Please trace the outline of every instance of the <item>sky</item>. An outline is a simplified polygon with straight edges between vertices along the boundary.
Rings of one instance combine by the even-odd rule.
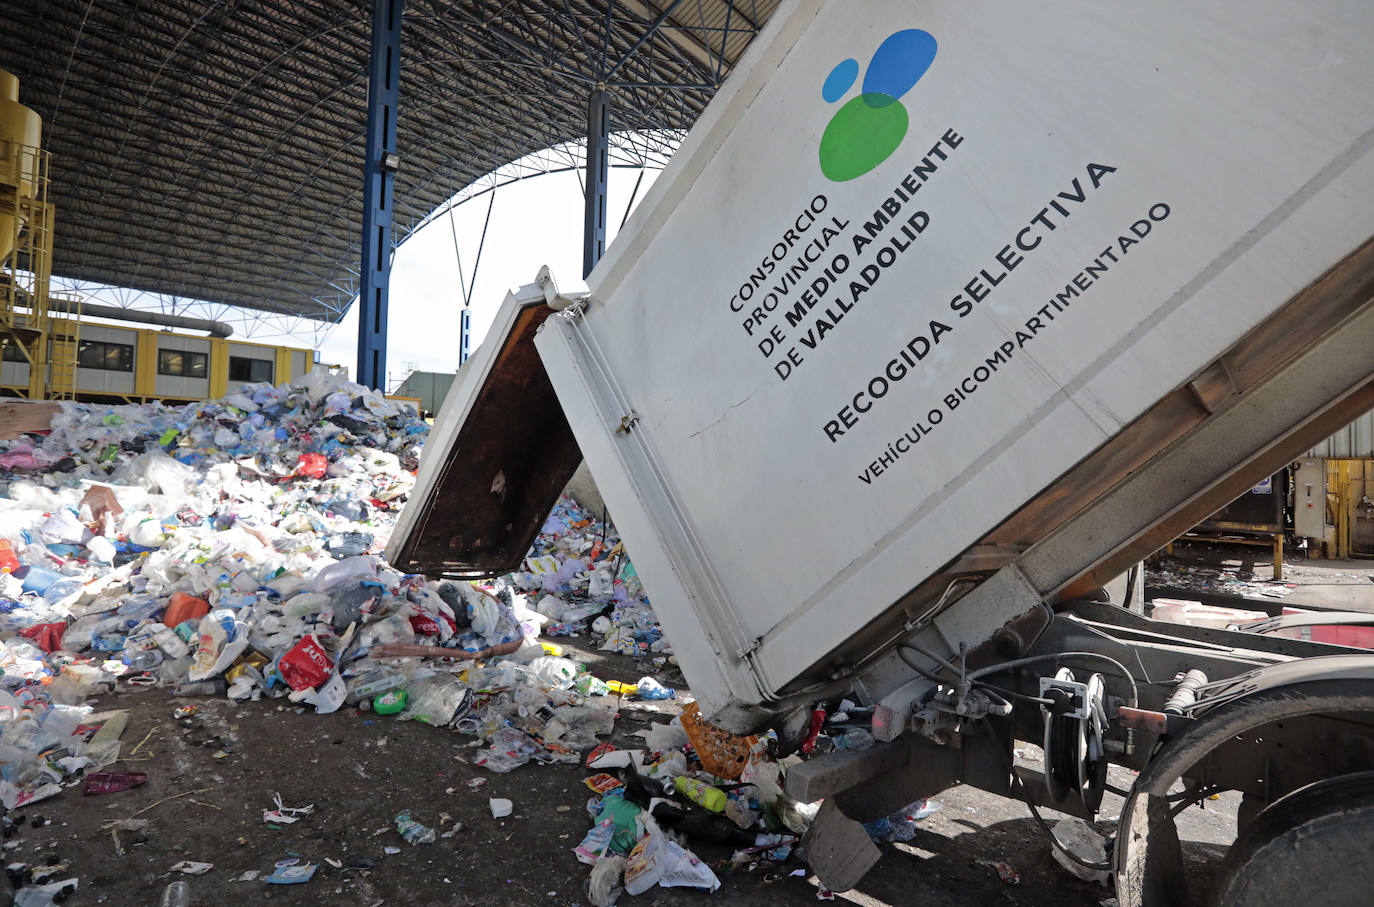
[[[582,242],[584,202],[578,173],[570,171],[532,177],[497,189],[486,239],[479,264],[476,257],[490,196],[480,196],[455,209],[453,225],[447,215],[422,228],[398,248],[394,258],[390,288],[387,361],[388,389],[397,386],[411,370],[453,372],[458,366],[459,326],[463,301],[454,242],[455,227],[465,276],[472,289],[473,351],[485,335],[507,291],[532,282],[540,267],[548,264],[561,291],[581,289]],[[356,362],[357,314],[356,305],[320,346],[320,362],[347,366],[352,375]],[[608,181],[608,238],[613,238],[625,215],[639,171],[613,168]],[[659,171],[648,170],[634,199],[643,200]],[[475,282],[472,278],[474,263],[478,265]]]

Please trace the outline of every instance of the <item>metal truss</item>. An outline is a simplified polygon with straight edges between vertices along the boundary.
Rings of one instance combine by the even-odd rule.
[[[0,5],[0,66],[20,76],[24,102],[44,116],[57,216],[53,272],[72,281],[137,288],[164,305],[206,316],[219,309],[252,337],[279,332],[291,318],[330,323],[340,320],[357,294],[370,4],[356,0],[12,0]],[[614,98],[612,158],[620,166],[662,161],[729,73],[778,0],[408,0],[405,12],[394,221],[398,244],[439,212],[528,172],[578,168],[589,92],[603,83]],[[228,306],[256,313],[230,317]]]
[[[220,321],[233,326],[235,339],[318,349],[347,313],[346,307],[330,319],[261,310],[72,278],[52,277],[52,292],[128,309],[132,312],[149,311]],[[501,188],[532,178],[570,172],[581,173],[585,165],[585,140],[534,152],[484,175],[441,204],[411,230],[412,236],[470,202],[491,197]],[[611,166],[616,169],[662,170],[686,133],[666,131],[652,134],[612,134],[611,139]],[[466,278],[470,284],[475,278],[480,254]],[[464,301],[469,300],[470,286],[464,288]]]

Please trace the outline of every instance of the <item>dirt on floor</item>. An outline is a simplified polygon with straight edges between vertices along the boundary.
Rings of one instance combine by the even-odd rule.
[[[17,827],[6,841],[6,860],[59,878],[79,878],[79,889],[66,904],[155,905],[171,880],[188,881],[196,907],[269,901],[286,905],[384,905],[588,904],[583,885],[590,871],[571,852],[589,828],[587,768],[532,763],[502,776],[473,765],[474,737],[352,709],[321,717],[280,700],[238,703],[220,698],[173,699],[167,690],[153,689],[104,696],[96,708],[127,710],[121,762],[112,769],[147,772],[148,784],[119,793],[83,797],[78,786],[10,814]],[[1110,891],[1074,878],[1051,860],[1049,843],[1022,804],[961,787],[940,795],[943,808],[922,822],[916,838],[905,844],[883,844],[883,858],[857,889],[835,897],[860,905],[1009,903],[1047,907],[1096,907]],[[818,900],[819,884],[799,860],[730,866],[730,848],[694,843],[693,849],[716,869],[723,886],[714,896],[698,890],[656,888],[618,903],[674,907],[718,902],[769,905],[809,904]],[[633,732],[670,719],[679,703],[623,700],[613,742],[627,747],[643,742]],[[634,681],[645,671],[633,659],[587,651],[579,654],[600,677]],[[394,818],[402,810],[441,833],[456,832],[429,845],[408,845],[396,830]],[[265,884],[279,860],[318,864],[311,881],[295,885]],[[293,824],[264,822],[278,795],[285,806],[315,808]],[[493,819],[487,801],[507,797],[516,805],[510,818]],[[214,864],[201,875],[185,875],[171,869],[182,860]],[[1001,861],[1016,869],[1019,885],[1003,883],[994,866]],[[178,719],[177,708],[195,705],[195,715]]]

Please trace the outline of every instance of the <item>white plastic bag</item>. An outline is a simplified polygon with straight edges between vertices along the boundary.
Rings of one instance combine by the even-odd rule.
[[[249,641],[247,625],[236,617],[235,612],[225,609],[218,609],[208,613],[201,621],[199,632],[200,643],[188,672],[188,679],[193,683],[214,677],[228,669],[246,649]]]
[[[545,655],[535,658],[528,663],[531,678],[541,689],[567,689],[573,685],[579,671],[577,664],[566,658]]]

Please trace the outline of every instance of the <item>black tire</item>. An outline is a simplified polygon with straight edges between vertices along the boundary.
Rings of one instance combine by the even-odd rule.
[[[1374,903],[1374,772],[1363,772],[1326,779],[1296,790],[1272,804],[1244,829],[1228,853],[1217,889],[1217,907],[1338,907]]]

